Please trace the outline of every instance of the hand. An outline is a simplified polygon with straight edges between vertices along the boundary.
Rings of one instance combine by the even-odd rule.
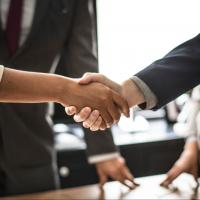
[[[92,109],[90,108],[83,108],[80,113],[77,113],[77,109],[74,107],[70,107],[65,109],[67,114],[70,115],[74,115],[75,113],[74,120],[77,122],[83,122],[83,126],[86,128],[90,128],[91,131],[103,130],[105,129],[105,125],[100,114],[97,110],[92,111]],[[122,97],[122,89],[121,85],[109,79],[105,76],[101,74],[95,73],[85,73],[81,79],[79,80],[79,84],[88,84],[94,82],[98,82],[103,84],[110,88],[121,95]],[[118,123],[119,120],[118,120],[113,123]],[[107,128],[110,128],[110,126],[107,126]],[[123,112],[125,114],[123,110],[120,112]]]
[[[177,177],[183,173],[188,173],[192,175],[195,179],[197,182],[198,174],[198,147],[196,148],[195,146],[197,145],[193,145],[193,147],[185,150],[184,151],[178,160],[174,165],[169,171],[166,178],[161,184],[161,186],[168,187]],[[191,144],[190,145],[191,147]]]
[[[136,186],[139,186],[139,184],[134,181],[134,177],[133,176],[126,165],[125,162],[124,158],[120,157],[106,161],[100,162],[96,164],[97,172],[99,176],[100,184],[101,187],[106,183],[109,177],[120,182],[128,187],[132,189],[133,188]],[[131,182],[131,185],[127,183],[127,180],[130,184]]]
[[[134,82],[129,79],[127,80],[121,85],[109,79],[103,75],[96,73],[87,73],[80,79],[79,83],[82,84],[87,84],[93,82],[99,82],[106,85],[123,96],[127,101],[130,107],[144,102],[144,97],[141,93],[137,86],[134,83]],[[89,108],[84,109],[79,113],[78,114],[75,107],[67,107],[65,112],[69,115],[74,115],[75,113],[74,120],[77,122],[83,122],[83,126],[87,128],[89,128],[93,131],[95,131],[99,129],[103,130],[104,126],[103,122],[101,123],[102,119],[98,113],[97,112],[97,111],[94,112]],[[100,123],[101,125],[99,126]]]
[[[100,129],[101,130],[105,130],[105,127],[109,129],[110,125],[108,124],[107,123],[106,127],[105,124],[102,119],[98,110],[93,110],[89,107],[83,108],[78,114],[76,107],[74,106],[70,106],[72,107],[66,107],[65,110],[68,115],[74,115],[74,120],[77,122],[83,122],[83,126],[86,128],[90,128],[91,131],[96,131]],[[107,86],[113,90],[121,95],[122,95],[122,90],[121,85],[118,84],[111,80],[107,78],[103,75],[96,73],[87,73],[79,80],[79,84],[88,84],[92,82],[98,82],[103,84]],[[113,123],[116,123],[120,120],[117,120]],[[121,111],[125,114],[124,110]],[[127,113],[126,116],[128,116]]]
[[[125,80],[121,85],[111,80],[105,76],[101,74],[97,73],[85,73],[83,77],[79,80],[79,84],[88,84],[94,82],[98,82],[103,84],[110,88],[116,92],[123,96],[123,97],[128,103],[129,107],[132,107],[139,104],[144,103],[145,100],[143,95],[138,87],[135,83],[135,82],[130,79]]]
[[[105,85],[116,92],[122,95],[122,86],[119,84],[113,81],[102,74],[96,73],[85,73],[81,79],[79,80],[79,84],[86,85],[93,82],[97,82],[101,83]]]
[[[97,110],[100,112],[103,119],[109,126],[115,121],[119,120],[121,114],[119,110],[124,110],[122,111],[128,115],[129,115],[129,109],[127,103],[119,94],[107,87],[102,84],[98,83],[92,83],[88,85],[82,85],[78,84],[75,80],[71,79],[70,82],[70,88],[69,85],[69,81],[67,86],[68,88],[68,96],[65,96],[61,95],[61,102],[64,106],[73,105],[75,105],[78,111],[83,108],[89,105],[90,105],[93,110]],[[66,94],[67,90],[63,90],[61,94]],[[67,105],[66,104],[65,102],[67,102]]]
[[[91,111],[93,110],[89,107],[87,107],[83,108],[77,115],[77,110],[75,106],[69,106],[71,107],[66,107],[65,110],[68,116],[74,115],[74,120],[77,122],[83,122],[83,126],[86,128],[90,128],[91,131],[104,130],[107,128],[110,128],[110,125],[106,126],[102,119],[98,110]],[[118,121],[114,122],[117,123]]]

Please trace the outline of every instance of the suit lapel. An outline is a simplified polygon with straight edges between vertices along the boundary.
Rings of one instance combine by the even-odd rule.
[[[24,49],[24,48],[28,46],[32,39],[34,35],[37,31],[39,27],[41,24],[41,22],[45,15],[48,8],[48,7],[50,0],[35,0],[37,1],[35,7],[35,11],[33,20],[30,32],[28,36],[27,37],[27,38],[22,46],[18,49],[16,53],[13,57],[12,59],[16,58]]]

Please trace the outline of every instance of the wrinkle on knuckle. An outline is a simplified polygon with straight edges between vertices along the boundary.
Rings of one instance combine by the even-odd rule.
[[[85,75],[83,76],[88,76],[92,73],[87,72],[83,74]]]

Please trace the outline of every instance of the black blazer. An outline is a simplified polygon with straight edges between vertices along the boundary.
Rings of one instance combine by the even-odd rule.
[[[145,82],[155,94],[158,100],[158,103],[154,109],[157,109],[161,107],[177,97],[187,91],[191,89],[200,83],[200,34],[190,40],[180,45],[174,49],[161,59],[154,62],[149,66],[135,75]]]
[[[6,66],[12,67],[16,69],[43,72],[55,72],[56,68],[59,72],[61,67],[64,74],[70,77],[81,77],[86,71],[95,72],[98,70],[95,25],[93,5],[94,1],[88,0],[38,0],[37,3],[31,31],[26,41],[13,57],[9,56],[5,38],[5,33],[1,28],[0,33],[0,63]],[[0,187],[3,187],[7,194],[12,194],[30,192],[36,192],[49,189],[57,188],[59,184],[56,166],[56,154],[54,148],[54,141],[50,115],[47,104],[12,104],[0,103],[0,175],[4,174],[3,178],[0,176]],[[92,134],[88,130],[86,133],[87,151],[89,155],[106,153],[116,151],[116,149],[111,134]]]

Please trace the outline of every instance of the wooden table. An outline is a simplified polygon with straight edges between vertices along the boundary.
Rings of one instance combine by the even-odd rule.
[[[55,200],[78,199],[88,199],[86,200],[100,199],[157,199],[200,199],[200,191],[194,189],[196,185],[192,177],[186,174],[183,174],[175,181],[170,189],[167,189],[159,186],[159,184],[163,179],[165,175],[154,176],[135,179],[142,185],[132,190],[130,190],[124,186],[117,182],[113,182],[107,183],[104,187],[104,191],[101,191],[97,185],[91,185],[87,186],[61,190],[56,191],[52,191],[35,194],[26,195],[11,197],[4,198],[0,198],[2,200]]]

